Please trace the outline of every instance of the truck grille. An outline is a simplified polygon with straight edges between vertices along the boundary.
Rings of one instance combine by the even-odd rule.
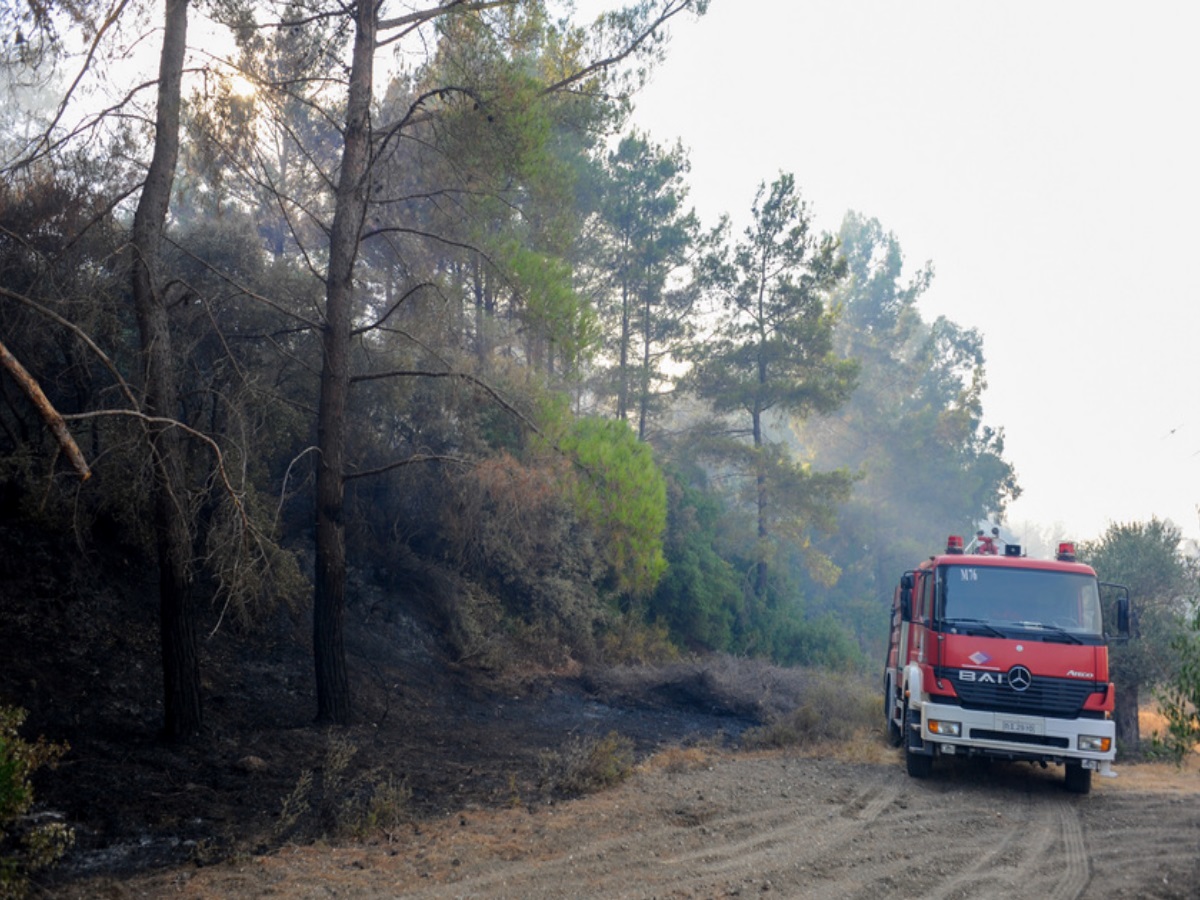
[[[959,670],[947,669],[939,672],[939,677],[951,681],[964,708],[1020,714],[1066,718],[1078,718],[1088,697],[1099,690],[1094,682],[1082,682],[1077,680],[1034,676],[1031,685],[1023,692],[1014,691],[1005,680],[999,684],[984,682],[959,680]]]

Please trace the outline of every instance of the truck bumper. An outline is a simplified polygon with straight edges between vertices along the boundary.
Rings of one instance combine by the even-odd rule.
[[[1085,768],[1096,769],[1104,775],[1112,774],[1110,765],[1116,754],[1115,723],[1110,720],[1085,718],[1067,719],[970,710],[958,706],[927,701],[921,706],[921,736],[925,746],[947,755],[983,755],[1000,758],[1062,763],[1082,763]]]

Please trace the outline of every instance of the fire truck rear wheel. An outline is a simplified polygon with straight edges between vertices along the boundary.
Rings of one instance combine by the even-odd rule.
[[[889,677],[885,685],[884,701],[885,731],[889,746],[898,747],[903,743],[903,732],[901,728],[893,718],[893,713],[896,703],[895,693]]]
[[[1067,791],[1078,794],[1086,794],[1090,792],[1092,780],[1092,770],[1083,768],[1080,763],[1066,763],[1065,768],[1065,783]]]

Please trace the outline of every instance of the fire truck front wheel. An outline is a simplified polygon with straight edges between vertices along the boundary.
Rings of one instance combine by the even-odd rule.
[[[904,714],[905,730],[904,742],[906,770],[908,775],[915,778],[926,778],[932,773],[933,755],[925,752],[921,744],[920,729],[920,712],[909,710],[906,705]]]
[[[1065,783],[1067,791],[1078,794],[1086,794],[1090,792],[1092,779],[1092,770],[1084,768],[1080,763],[1072,763],[1068,762],[1065,766]]]
[[[914,752],[906,746],[905,753],[905,758],[907,774],[911,777],[923,779],[929,777],[932,771],[933,757],[930,755],[925,755],[919,752]]]

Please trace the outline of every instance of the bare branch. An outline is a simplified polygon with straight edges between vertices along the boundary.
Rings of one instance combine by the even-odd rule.
[[[425,370],[392,370],[387,372],[371,373],[350,377],[351,383],[405,377],[445,378],[458,379],[470,383],[486,393],[506,411],[518,419],[535,434],[543,436],[537,425],[507,400],[493,387],[477,376],[463,372],[446,371],[440,372]]]
[[[164,236],[164,240],[183,254],[202,266],[210,272],[245,296],[262,303],[280,313],[301,323],[309,329],[320,330],[321,324],[285,308],[277,302],[248,288],[208,262],[194,254],[185,247],[176,242],[169,237]]]
[[[66,421],[81,421],[104,417],[127,417],[136,419],[148,425],[157,425],[177,428],[208,446],[216,459],[216,469],[226,492],[238,510],[241,519],[247,531],[254,531],[239,496],[229,478],[220,446],[209,436],[175,419],[148,415],[136,409],[114,409],[112,410],[98,410],[61,416]]]
[[[429,239],[454,248],[477,252],[479,248],[469,243],[451,239],[436,233],[414,228],[398,226],[388,226],[364,232],[362,236],[363,241],[376,236],[394,233],[405,234]]]
[[[460,457],[432,454],[417,454],[402,460],[398,460],[375,468],[343,474],[344,481],[350,481],[356,479],[382,474],[395,469],[424,462],[436,461],[449,462],[468,467],[474,465],[473,461]]]
[[[425,288],[436,288],[436,284],[432,282],[421,282],[408,290],[398,299],[375,321],[360,328],[352,330],[351,335],[357,336],[382,326],[401,305],[419,291]]]
[[[657,17],[646,26],[642,33],[616,53],[608,57],[595,61],[542,90],[543,95],[554,93],[582,80],[597,72],[608,68],[630,57],[668,21],[675,16],[694,5],[694,0],[673,0]]]
[[[314,445],[310,445],[298,454],[290,461],[283,478],[281,486],[279,503],[277,506],[274,521],[275,528],[278,526],[278,521],[287,498],[287,485],[290,478],[293,467],[305,456],[312,452],[320,452],[318,447]]]
[[[432,20],[453,11],[471,12],[511,5],[512,0],[458,0],[449,0],[449,2],[424,10],[420,10],[387,20],[381,20],[378,24],[378,30],[381,31],[421,24]]]
[[[90,68],[100,43],[107,32],[115,23],[129,1],[121,0],[118,4],[110,10],[104,21],[97,28],[88,49],[82,66],[63,96],[53,118],[26,157],[15,164],[13,168],[20,168],[29,165],[51,147],[51,134],[61,120],[72,97],[83,78]]]
[[[405,114],[397,121],[377,130],[382,136],[380,145],[376,155],[381,157],[390,142],[405,126],[427,121],[433,114],[426,111],[424,115],[417,114],[424,109],[426,101],[437,97],[463,94],[473,100],[482,107],[486,101],[471,87],[447,85],[428,90],[414,99]]]

